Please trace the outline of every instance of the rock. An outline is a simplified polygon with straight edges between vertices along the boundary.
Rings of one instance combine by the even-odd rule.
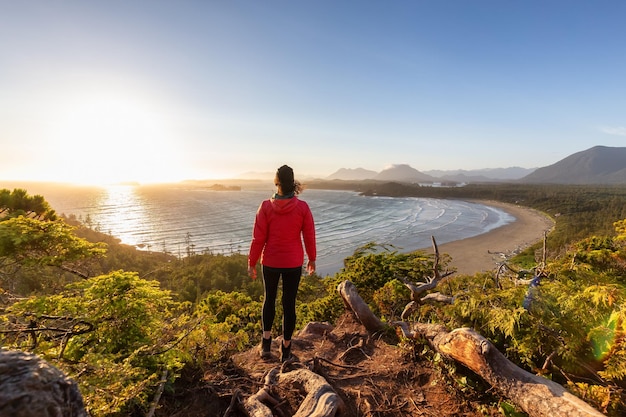
[[[0,349],[0,417],[87,417],[82,396],[75,381],[69,378],[61,371],[36,355],[24,352]]]

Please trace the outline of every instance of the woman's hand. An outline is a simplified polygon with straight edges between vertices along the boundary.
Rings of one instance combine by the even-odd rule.
[[[248,273],[249,277],[253,280],[255,280],[257,279],[257,275],[256,268],[253,266],[248,266]]]
[[[306,270],[309,276],[314,274],[316,270],[316,265],[315,261],[308,261],[307,264]]]

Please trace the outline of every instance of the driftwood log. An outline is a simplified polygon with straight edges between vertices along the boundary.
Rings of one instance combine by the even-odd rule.
[[[461,328],[449,331],[443,326],[430,324],[414,323],[412,332],[404,322],[398,323],[407,337],[413,338],[424,336],[435,350],[469,368],[502,394],[511,400],[525,412],[534,417],[580,417],[605,416],[603,414],[579,398],[569,392],[562,386],[543,377],[535,375],[522,369],[510,361],[488,340],[470,328]]]
[[[82,397],[76,383],[55,367],[33,354],[23,352],[0,349],[0,417],[87,417]]]
[[[456,361],[470,369],[532,417],[599,417],[605,415],[569,392],[562,386],[545,378],[530,373],[518,367],[497,350],[493,344],[473,330],[466,328],[457,329],[449,332],[445,327],[438,325],[414,323],[412,331],[406,322],[395,322],[394,325],[402,329],[405,336],[409,338],[426,337],[433,348],[445,356]],[[378,329],[376,323],[383,323],[371,311],[352,283],[345,281],[338,285],[339,292],[345,302],[367,329]]]
[[[307,369],[302,368],[282,373],[279,367],[275,367],[266,374],[263,387],[255,394],[246,399],[243,406],[248,415],[252,417],[272,417],[273,413],[266,403],[276,406],[279,401],[272,394],[276,387],[283,386],[290,390],[297,389],[305,396],[293,417],[333,417],[345,408],[344,403],[328,382],[321,376]]]

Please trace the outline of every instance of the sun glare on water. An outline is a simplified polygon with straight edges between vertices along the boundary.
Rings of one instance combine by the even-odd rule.
[[[144,183],[166,182],[179,180],[182,173],[181,151],[175,140],[172,128],[167,124],[164,112],[144,101],[112,93],[98,93],[75,98],[57,110],[48,157],[55,158],[59,162],[48,176],[55,180],[100,185],[134,181]]]
[[[112,210],[104,210],[96,220],[107,224],[111,229],[106,231],[119,238],[123,242],[127,244],[141,246],[144,242],[139,241],[136,232],[139,230],[143,232],[139,235],[148,235],[154,232],[152,226],[153,224],[148,217],[149,213],[144,202],[136,193],[135,187],[127,185],[110,185],[105,188],[106,192],[103,199],[99,204],[102,207],[116,208]]]

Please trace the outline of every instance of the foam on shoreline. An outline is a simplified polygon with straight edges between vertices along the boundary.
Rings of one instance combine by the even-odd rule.
[[[447,253],[452,257],[451,266],[456,268],[458,274],[472,274],[485,271],[493,271],[502,262],[511,256],[542,240],[545,234],[554,228],[554,221],[545,214],[533,209],[516,205],[494,201],[475,201],[475,202],[500,209],[514,216],[516,220],[478,236],[438,245],[440,253]],[[432,251],[432,248],[422,248],[428,250]]]

